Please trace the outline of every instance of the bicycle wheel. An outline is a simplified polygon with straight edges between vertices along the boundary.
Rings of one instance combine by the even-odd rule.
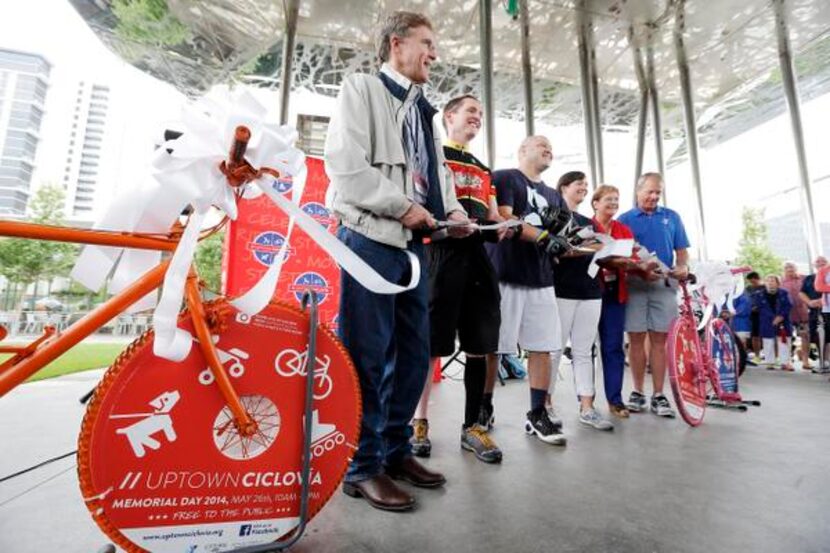
[[[127,551],[221,551],[274,541],[291,532],[299,523],[305,387],[304,363],[290,363],[295,371],[276,370],[275,359],[287,349],[301,357],[305,351],[310,319],[297,308],[274,302],[256,316],[247,317],[220,300],[211,306],[229,309],[213,335],[217,351],[242,402],[259,427],[250,437],[241,436],[196,343],[185,360],[178,363],[156,357],[152,352],[153,334],[150,330],[128,347],[108,370],[89,405],[79,437],[78,468],[81,491],[95,522],[114,542]],[[309,509],[309,519],[321,509],[340,484],[357,443],[361,408],[357,376],[347,353],[331,332],[321,326],[318,337],[314,387],[327,386],[326,398],[314,400]],[[190,314],[181,314],[178,326],[191,330]]]
[[[706,407],[706,376],[704,368],[700,343],[694,323],[685,317],[677,317],[672,322],[669,329],[667,339],[667,365],[669,372],[671,386],[678,410],[685,422],[692,426],[697,426],[702,422]]]
[[[738,391],[738,379],[740,356],[736,340],[729,326],[722,319],[714,319],[707,327],[706,339],[707,349],[713,364],[713,373],[709,379],[715,396],[728,401],[736,401],[741,399]]]

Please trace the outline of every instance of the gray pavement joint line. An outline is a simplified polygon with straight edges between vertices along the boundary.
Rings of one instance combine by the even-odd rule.
[[[74,462],[72,465],[61,471],[38,483],[23,491],[0,503],[0,507],[3,507],[9,503],[29,493],[64,474],[73,469],[76,468],[76,464]]]
[[[0,484],[6,481],[22,475],[57,461],[76,454],[78,450],[74,450],[70,452],[62,455],[60,455],[44,461],[37,464],[21,470],[15,473],[0,478]]]

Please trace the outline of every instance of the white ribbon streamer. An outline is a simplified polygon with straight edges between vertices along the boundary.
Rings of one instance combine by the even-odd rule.
[[[723,262],[699,262],[695,264],[693,272],[697,278],[697,282],[689,289],[705,294],[707,302],[704,307],[704,311],[698,329],[702,329],[718,308],[725,303],[731,304],[731,300],[742,292],[741,283],[741,278],[732,273],[732,267]]]
[[[278,282],[282,267],[288,252],[295,222],[295,218],[290,215],[284,242],[273,259],[268,269],[249,291],[232,301],[232,305],[247,315],[252,316],[265,308],[272,298]],[[307,174],[304,165],[292,180],[292,199],[289,203],[296,206],[301,202],[305,187]],[[255,186],[249,184],[248,189],[257,191],[255,196],[259,196],[263,191],[259,181],[267,181],[271,187],[275,181],[271,178],[266,179],[259,179]],[[250,197],[248,191],[246,189],[246,197]]]
[[[195,213],[192,217],[171,260],[169,267],[166,273],[160,302],[153,315],[153,322],[155,330],[155,337],[153,345],[154,355],[174,361],[183,361],[189,353],[191,347],[192,337],[190,333],[177,327],[177,319],[181,306],[184,289],[189,270],[198,240],[199,233],[207,211],[203,210]]]
[[[271,167],[294,178],[290,201],[273,188],[274,178],[267,176],[247,185],[245,197],[250,198],[263,192],[289,216],[286,239],[267,271],[250,290],[232,302],[235,307],[251,316],[263,309],[273,297],[295,223],[345,270],[370,291],[382,294],[397,294],[417,287],[420,277],[420,263],[415,255],[407,251],[412,274],[409,284],[403,286],[389,282],[299,207],[305,184],[305,161],[303,153],[292,146],[298,135],[290,127],[264,123],[267,110],[245,89],[221,96],[209,96],[184,109],[181,125],[182,137],[161,145],[153,162],[154,174],[143,185],[119,196],[95,227],[129,232],[166,233],[189,204],[194,211],[177,247],[165,276],[161,297],[153,315],[155,333],[154,352],[157,356],[180,362],[189,354],[193,339],[190,333],[177,327],[186,281],[203,223],[211,205],[220,208],[233,220],[237,214],[233,192],[218,166],[226,158],[237,125],[245,125],[252,133],[244,158],[254,167]],[[159,262],[160,252],[110,247],[86,246],[72,271],[73,278],[93,290],[98,290],[108,275],[113,274],[109,288],[110,293],[118,293]],[[155,292],[138,301],[131,310],[151,308],[155,302]]]
[[[346,271],[362,285],[372,292],[380,294],[396,294],[413,289],[418,285],[420,277],[420,263],[416,255],[406,250],[410,262],[411,276],[409,283],[404,286],[389,282],[361,258],[326,230],[320,223],[304,212],[294,203],[287,200],[274,188],[272,178],[263,178],[256,183],[268,197],[293,219],[321,248],[333,258],[342,269]]]
[[[450,220],[437,222],[437,228],[446,228],[463,227],[475,230],[496,230],[502,228],[510,228],[520,226],[524,223],[517,219],[511,219],[496,223],[483,224],[461,221],[452,221]]]

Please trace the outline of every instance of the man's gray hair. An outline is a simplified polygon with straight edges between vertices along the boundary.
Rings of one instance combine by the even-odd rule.
[[[424,26],[432,30],[432,25],[429,19],[424,15],[415,12],[401,11],[397,11],[388,16],[383,22],[378,33],[377,40],[377,53],[379,61],[382,63],[389,61],[391,46],[391,39],[393,35],[401,38],[407,37],[411,29]]]
[[[659,180],[662,184],[664,181],[662,175],[658,172],[648,172],[641,175],[638,179],[636,185],[635,190],[640,190],[645,184],[648,179],[655,179]]]

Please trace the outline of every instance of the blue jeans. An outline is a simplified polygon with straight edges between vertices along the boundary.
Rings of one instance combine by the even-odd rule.
[[[360,442],[346,476],[347,482],[356,482],[382,474],[386,465],[398,463],[411,455],[410,439],[412,432],[410,424],[429,370],[429,335],[427,281],[423,245],[412,240],[407,247],[421,260],[421,276],[419,284],[415,289],[396,295],[381,295],[370,292],[343,270],[341,274],[341,289],[339,319],[339,334],[357,369],[362,395],[362,416]],[[339,227],[337,234],[339,239],[390,282],[407,283],[410,277],[408,257],[403,250],[374,241],[345,227]]]
[[[623,346],[626,306],[627,305],[618,301],[615,293],[603,295],[601,316],[599,324],[599,333],[605,394],[608,403],[612,405],[623,404],[622,391],[625,367],[625,355]]]

